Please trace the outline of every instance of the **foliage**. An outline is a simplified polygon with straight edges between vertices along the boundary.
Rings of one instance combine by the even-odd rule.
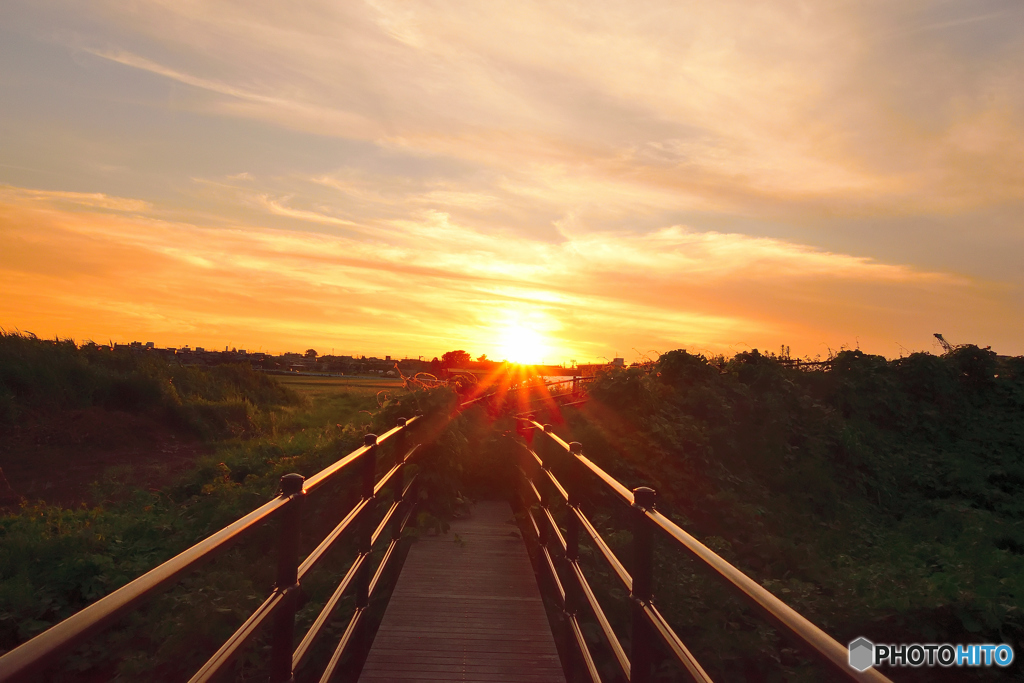
[[[391,395],[379,406],[375,388],[348,393],[343,389],[304,402],[273,379],[237,365],[207,369],[174,367],[150,358],[107,353],[97,360],[90,349],[8,335],[0,363],[8,379],[18,357],[25,360],[20,377],[29,379],[16,387],[16,415],[83,405],[102,405],[102,383],[111,376],[145,384],[154,378],[161,391],[145,409],[162,411],[178,405],[167,397],[177,395],[184,409],[221,411],[227,425],[250,424],[258,418],[258,429],[230,429],[215,431],[208,445],[213,453],[161,491],[135,491],[99,506],[70,509],[40,503],[23,506],[19,513],[0,516],[0,652],[24,641],[117,588],[267,501],[276,493],[280,476],[293,471],[309,476],[361,445],[366,432],[384,433],[400,417],[445,415],[453,408],[454,392],[446,388]],[[254,532],[244,543],[151,604],[146,611],[132,615],[123,626],[104,633],[66,659],[55,680],[100,680],[180,679],[196,669],[260,603],[273,582],[273,527]],[[357,485],[355,475],[342,477],[307,504],[308,538],[319,540],[339,519],[339,500],[350,498]],[[303,584],[311,600],[300,612],[300,621],[308,625],[334,586],[320,577]],[[241,679],[248,669],[258,670],[265,644],[256,643],[239,666]],[[444,486],[434,486],[438,498],[427,507],[441,518],[452,505],[444,500]],[[452,460],[446,453],[459,439],[451,432],[431,457]],[[229,412],[239,403],[258,415]],[[88,380],[68,387],[74,376]],[[442,419],[435,429],[444,430],[448,424]],[[175,392],[162,387],[165,378]]]
[[[1000,358],[990,351],[967,344],[938,357],[920,352],[894,361],[856,351],[840,351],[827,370],[807,370],[756,350],[714,360],[680,350],[664,354],[650,367],[613,368],[593,382],[591,403],[581,416],[569,417],[570,438],[585,443],[586,454],[629,485],[649,484],[659,491],[659,507],[680,520],[699,538],[843,643],[862,634],[881,642],[1008,642],[1020,652],[1024,641],[1024,421],[1024,358]],[[704,577],[681,552],[663,549],[658,570],[661,601],[715,679],[750,679],[749,666],[790,678],[814,677],[813,671],[761,621]],[[970,672],[982,678],[998,674],[991,670]]]
[[[456,350],[447,352],[442,355],[441,362],[442,366],[446,368],[454,368],[463,367],[472,360],[470,354],[463,350]]]
[[[263,422],[269,408],[300,403],[298,396],[266,375],[256,372],[248,364],[224,365],[207,368],[183,366],[150,352],[121,349],[117,350],[101,349],[92,343],[79,347],[71,340],[42,340],[29,335],[0,332],[0,422],[11,424],[26,414],[50,414],[63,410],[95,406],[113,410],[156,414],[172,425],[205,436],[257,434],[267,426]]]

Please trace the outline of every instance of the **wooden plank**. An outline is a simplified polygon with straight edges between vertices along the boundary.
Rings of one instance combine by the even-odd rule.
[[[470,517],[453,522],[449,534],[419,538],[409,553],[359,679],[368,682],[401,681],[433,682],[450,681],[489,683],[565,683],[565,679],[530,562],[507,502],[487,501],[474,504]]]

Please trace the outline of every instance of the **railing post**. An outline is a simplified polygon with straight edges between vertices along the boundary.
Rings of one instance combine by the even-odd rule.
[[[651,601],[653,576],[653,539],[652,528],[645,515],[645,511],[655,509],[656,491],[645,486],[633,489],[634,502],[631,512],[633,519],[633,554],[631,606],[632,626],[630,660],[631,668],[630,683],[648,683],[651,678],[651,643],[652,637],[643,608]]]
[[[398,418],[396,426],[402,429],[395,435],[394,452],[394,464],[400,464],[403,460],[407,450],[407,431],[406,426],[407,422],[406,418]]]
[[[275,590],[284,593],[284,603],[275,617],[272,636],[272,648],[270,664],[270,683],[286,683],[294,680],[291,668],[294,633],[294,620],[298,605],[299,586],[297,576],[302,503],[304,499],[304,476],[293,473],[281,476],[281,495],[292,497],[282,514],[282,519],[279,538],[277,578]]]
[[[359,468],[361,472],[361,500],[369,502],[362,512],[358,527],[358,552],[362,555],[368,555],[371,551],[371,538],[373,529],[370,504],[374,497],[374,492],[377,444],[377,436],[373,434],[367,434],[364,438],[364,446],[368,447],[361,458]],[[363,562],[355,581],[355,605],[357,609],[364,608],[368,605],[370,572],[369,560]]]
[[[564,484],[568,494],[566,525],[566,540],[565,565],[567,581],[565,585],[566,595],[565,603],[566,627],[563,636],[568,665],[567,679],[570,683],[579,679],[575,658],[570,655],[579,647],[569,620],[577,615],[581,601],[580,590],[572,564],[579,560],[579,520],[576,514],[579,504],[579,484],[577,476],[576,456],[583,451],[580,442],[571,442],[570,453]]]
[[[535,418],[534,414],[529,414],[526,419],[531,423],[524,429],[524,437],[527,447],[534,450],[535,440],[535,428],[532,424]]]
[[[577,456],[582,454],[582,445],[578,442],[570,442],[570,456],[565,473],[565,485],[568,495],[568,505],[569,511],[566,522],[566,539],[567,545],[566,558],[574,563],[578,559],[579,531],[579,520],[576,514],[580,503]]]
[[[551,552],[548,542],[551,537],[550,525],[547,518],[547,512],[550,506],[549,487],[548,482],[543,480],[548,477],[544,476],[538,476],[536,484],[541,497],[540,505],[542,510],[542,523],[540,527],[540,543]],[[536,451],[541,460],[541,469],[546,472],[550,469],[548,441],[545,437],[536,442]],[[546,424],[542,426],[545,433],[549,433],[553,430],[551,424]]]
[[[407,430],[406,426],[407,422],[406,418],[398,418],[398,426],[403,428],[398,435],[397,445],[398,451],[396,458],[397,464],[399,468],[394,477],[394,483],[393,502],[399,505],[403,499],[403,495],[406,466],[404,460],[407,449]],[[396,520],[393,524],[392,529],[392,540],[399,540],[401,536],[400,521],[401,515],[396,515]]]

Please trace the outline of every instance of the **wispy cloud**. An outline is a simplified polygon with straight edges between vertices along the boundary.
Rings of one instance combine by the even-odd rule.
[[[523,1],[507,11],[468,2],[413,4],[384,0],[362,3],[188,3],[142,0],[125,13],[122,3],[102,0],[86,8],[63,2],[13,4],[4,9],[44,58],[0,62],[10,103],[0,124],[18,132],[0,172],[7,293],[6,315],[38,317],[52,299],[64,321],[91,320],[90,305],[162,328],[240,335],[272,329],[280,341],[331,338],[367,345],[393,338],[406,351],[474,343],[486,352],[496,329],[520,319],[552,336],[552,348],[571,353],[695,343],[720,350],[752,337],[809,349],[858,338],[885,353],[940,328],[1019,344],[1023,249],[1018,220],[1024,201],[1024,31],[1013,2],[802,3],[690,2]],[[226,321],[221,331],[195,323],[209,316]]]
[[[964,99],[958,77],[946,82],[938,75],[970,58],[926,35],[902,44],[857,28],[888,24],[905,33],[997,20],[1010,10],[910,22],[897,12],[851,7],[799,11],[783,6],[724,3],[711,8],[666,6],[646,13],[609,5],[601,12],[584,12],[582,6],[525,3],[513,13],[467,12],[457,6],[405,6],[383,1],[338,9],[316,6],[321,25],[315,29],[308,14],[249,13],[242,22],[232,9],[206,10],[142,3],[133,31],[150,32],[142,22],[167,26],[160,39],[190,63],[203,64],[195,56],[211,51],[220,76],[201,75],[120,49],[92,49],[97,56],[228,97],[216,110],[325,134],[366,139],[408,151],[449,156],[504,169],[532,166],[564,167],[591,196],[603,186],[644,188],[739,209],[821,202],[847,210],[854,205],[876,211],[955,209],[1001,197],[1024,198],[1009,162],[1020,150],[999,142],[1022,138],[1019,115],[994,137],[975,137],[972,153],[1010,174],[975,184],[958,151],[963,129],[976,117],[995,117],[1006,100]],[[894,109],[889,84],[895,80],[931,90],[947,119],[938,126],[924,126]],[[1019,75],[1020,34],[988,60]],[[931,74],[920,72],[914,51],[932,60]]]
[[[337,347],[380,347],[384,338],[395,353],[438,353],[462,339],[480,352],[493,353],[502,343],[496,336],[512,320],[525,319],[548,334],[552,357],[606,356],[608,347],[698,345],[702,348],[727,350],[728,344],[753,337],[787,343],[802,351],[814,352],[817,339],[843,333],[823,310],[843,310],[854,316],[862,341],[883,334],[865,309],[897,315],[906,301],[958,301],[955,308],[967,317],[980,300],[994,306],[982,283],[773,240],[726,233],[698,233],[676,226],[645,235],[570,234],[561,242],[519,240],[513,244],[477,237],[471,249],[455,251],[451,244],[466,240],[474,231],[454,224],[448,238],[434,230],[401,230],[396,241],[384,246],[357,237],[238,226],[232,229],[202,227],[113,212],[84,214],[57,207],[59,197],[46,204],[23,191],[7,188],[0,195],[3,242],[17,247],[1,259],[5,302],[49,302],[39,310],[59,311],[58,320],[82,317],[100,301],[108,316],[124,311],[116,328],[127,334],[134,325],[171,344],[177,329],[200,331],[190,320],[217,320],[201,337],[219,344],[226,334],[240,343],[286,345],[302,338]],[[64,254],[62,266],[54,269],[53,253]],[[16,312],[39,323],[31,313],[18,304]],[[81,333],[82,321],[60,333]],[[404,320],[396,336],[396,316]],[[152,318],[139,314],[150,306]]]
[[[152,204],[143,200],[112,197],[102,193],[90,193],[29,189],[0,185],[0,196],[5,195],[13,197],[31,200],[45,204],[70,204],[82,207],[140,213],[152,209]]]

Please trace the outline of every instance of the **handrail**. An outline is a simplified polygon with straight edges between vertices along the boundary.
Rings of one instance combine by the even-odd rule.
[[[526,463],[518,468],[528,486],[530,500],[525,506],[568,619],[568,627],[577,642],[587,673],[596,681],[593,659],[585,640],[575,636],[579,629],[575,612],[574,591],[581,591],[628,681],[650,681],[650,649],[637,629],[658,637],[695,681],[711,681],[706,673],[655,606],[651,594],[651,530],[656,529],[696,558],[731,590],[752,605],[771,622],[848,680],[886,683],[889,679],[873,668],[861,673],[848,666],[848,650],[752,579],[720,557],[655,508],[655,491],[641,487],[631,491],[583,455],[581,444],[566,442],[553,433],[551,426],[538,423],[531,417],[519,419],[526,425],[524,452]],[[578,505],[579,486],[573,473],[578,470],[591,472],[618,499],[631,507],[634,523],[634,573],[628,572]],[[633,616],[632,654],[627,658],[579,566],[576,545],[580,528],[589,536],[617,577],[630,590]],[[567,504],[567,533],[563,536],[547,503],[546,494],[537,488],[543,478]],[[552,459],[538,444],[536,452],[531,445],[539,432],[561,452],[561,462],[567,467],[568,479],[560,482],[551,470]],[[565,580],[559,576],[550,548],[552,541],[563,556]],[[539,503],[546,524],[538,525],[531,508],[534,502]],[[535,479],[527,471],[539,469],[543,475]]]
[[[0,657],[0,681],[18,680],[31,674],[49,663],[52,658],[60,655],[130,611],[148,597],[168,587],[183,574],[197,568],[228,548],[244,534],[260,524],[274,517],[293,497],[278,496],[252,512],[98,601],[71,616]]]
[[[570,378],[558,381],[549,381],[537,383],[519,383],[505,387],[505,394],[515,391],[519,391],[523,389],[544,388],[565,384],[576,384],[595,379],[595,376],[562,376]],[[473,404],[495,396],[502,393],[501,388],[489,393],[479,395],[463,402],[459,406],[461,410]],[[532,403],[542,399],[535,399],[529,402]]]
[[[630,676],[631,664],[614,631],[607,617],[604,613],[578,562],[568,562],[576,581],[580,587],[589,606],[596,618],[605,638],[612,650],[617,662],[628,680]]]
[[[812,647],[838,668],[848,669],[849,649],[842,646],[823,631],[749,577],[716,554],[662,514],[656,510],[645,510],[644,514],[653,524],[713,570],[717,576],[775,623]]]
[[[188,573],[209,561],[256,528],[286,512],[285,523],[299,511],[297,507],[307,495],[355,464],[363,463],[363,498],[311,553],[300,566],[297,561],[288,568],[286,547],[297,553],[297,529],[282,535],[278,584],[268,598],[196,674],[192,681],[208,680],[233,660],[243,646],[267,620],[273,617],[282,618],[282,607],[292,605],[287,619],[293,623],[300,580],[323,558],[327,551],[368,509],[382,488],[400,473],[419,445],[414,445],[378,482],[374,481],[375,456],[380,443],[403,434],[420,418],[399,419],[399,424],[379,437],[369,434],[363,445],[306,480],[296,474],[282,476],[282,489],[275,498],[117,590],[83,609],[0,657],[0,681],[28,681],[58,661],[60,656],[108,626],[160,591],[168,588]],[[366,541],[376,541],[408,492],[411,482],[405,486],[398,483],[393,504],[382,522],[372,534],[366,529]],[[398,527],[373,582],[380,576],[400,533]],[[402,521],[401,528],[408,521],[411,508]],[[338,588],[343,589],[350,582],[347,577]],[[287,652],[290,660],[292,644],[287,642]],[[286,640],[291,641],[290,628]]]

